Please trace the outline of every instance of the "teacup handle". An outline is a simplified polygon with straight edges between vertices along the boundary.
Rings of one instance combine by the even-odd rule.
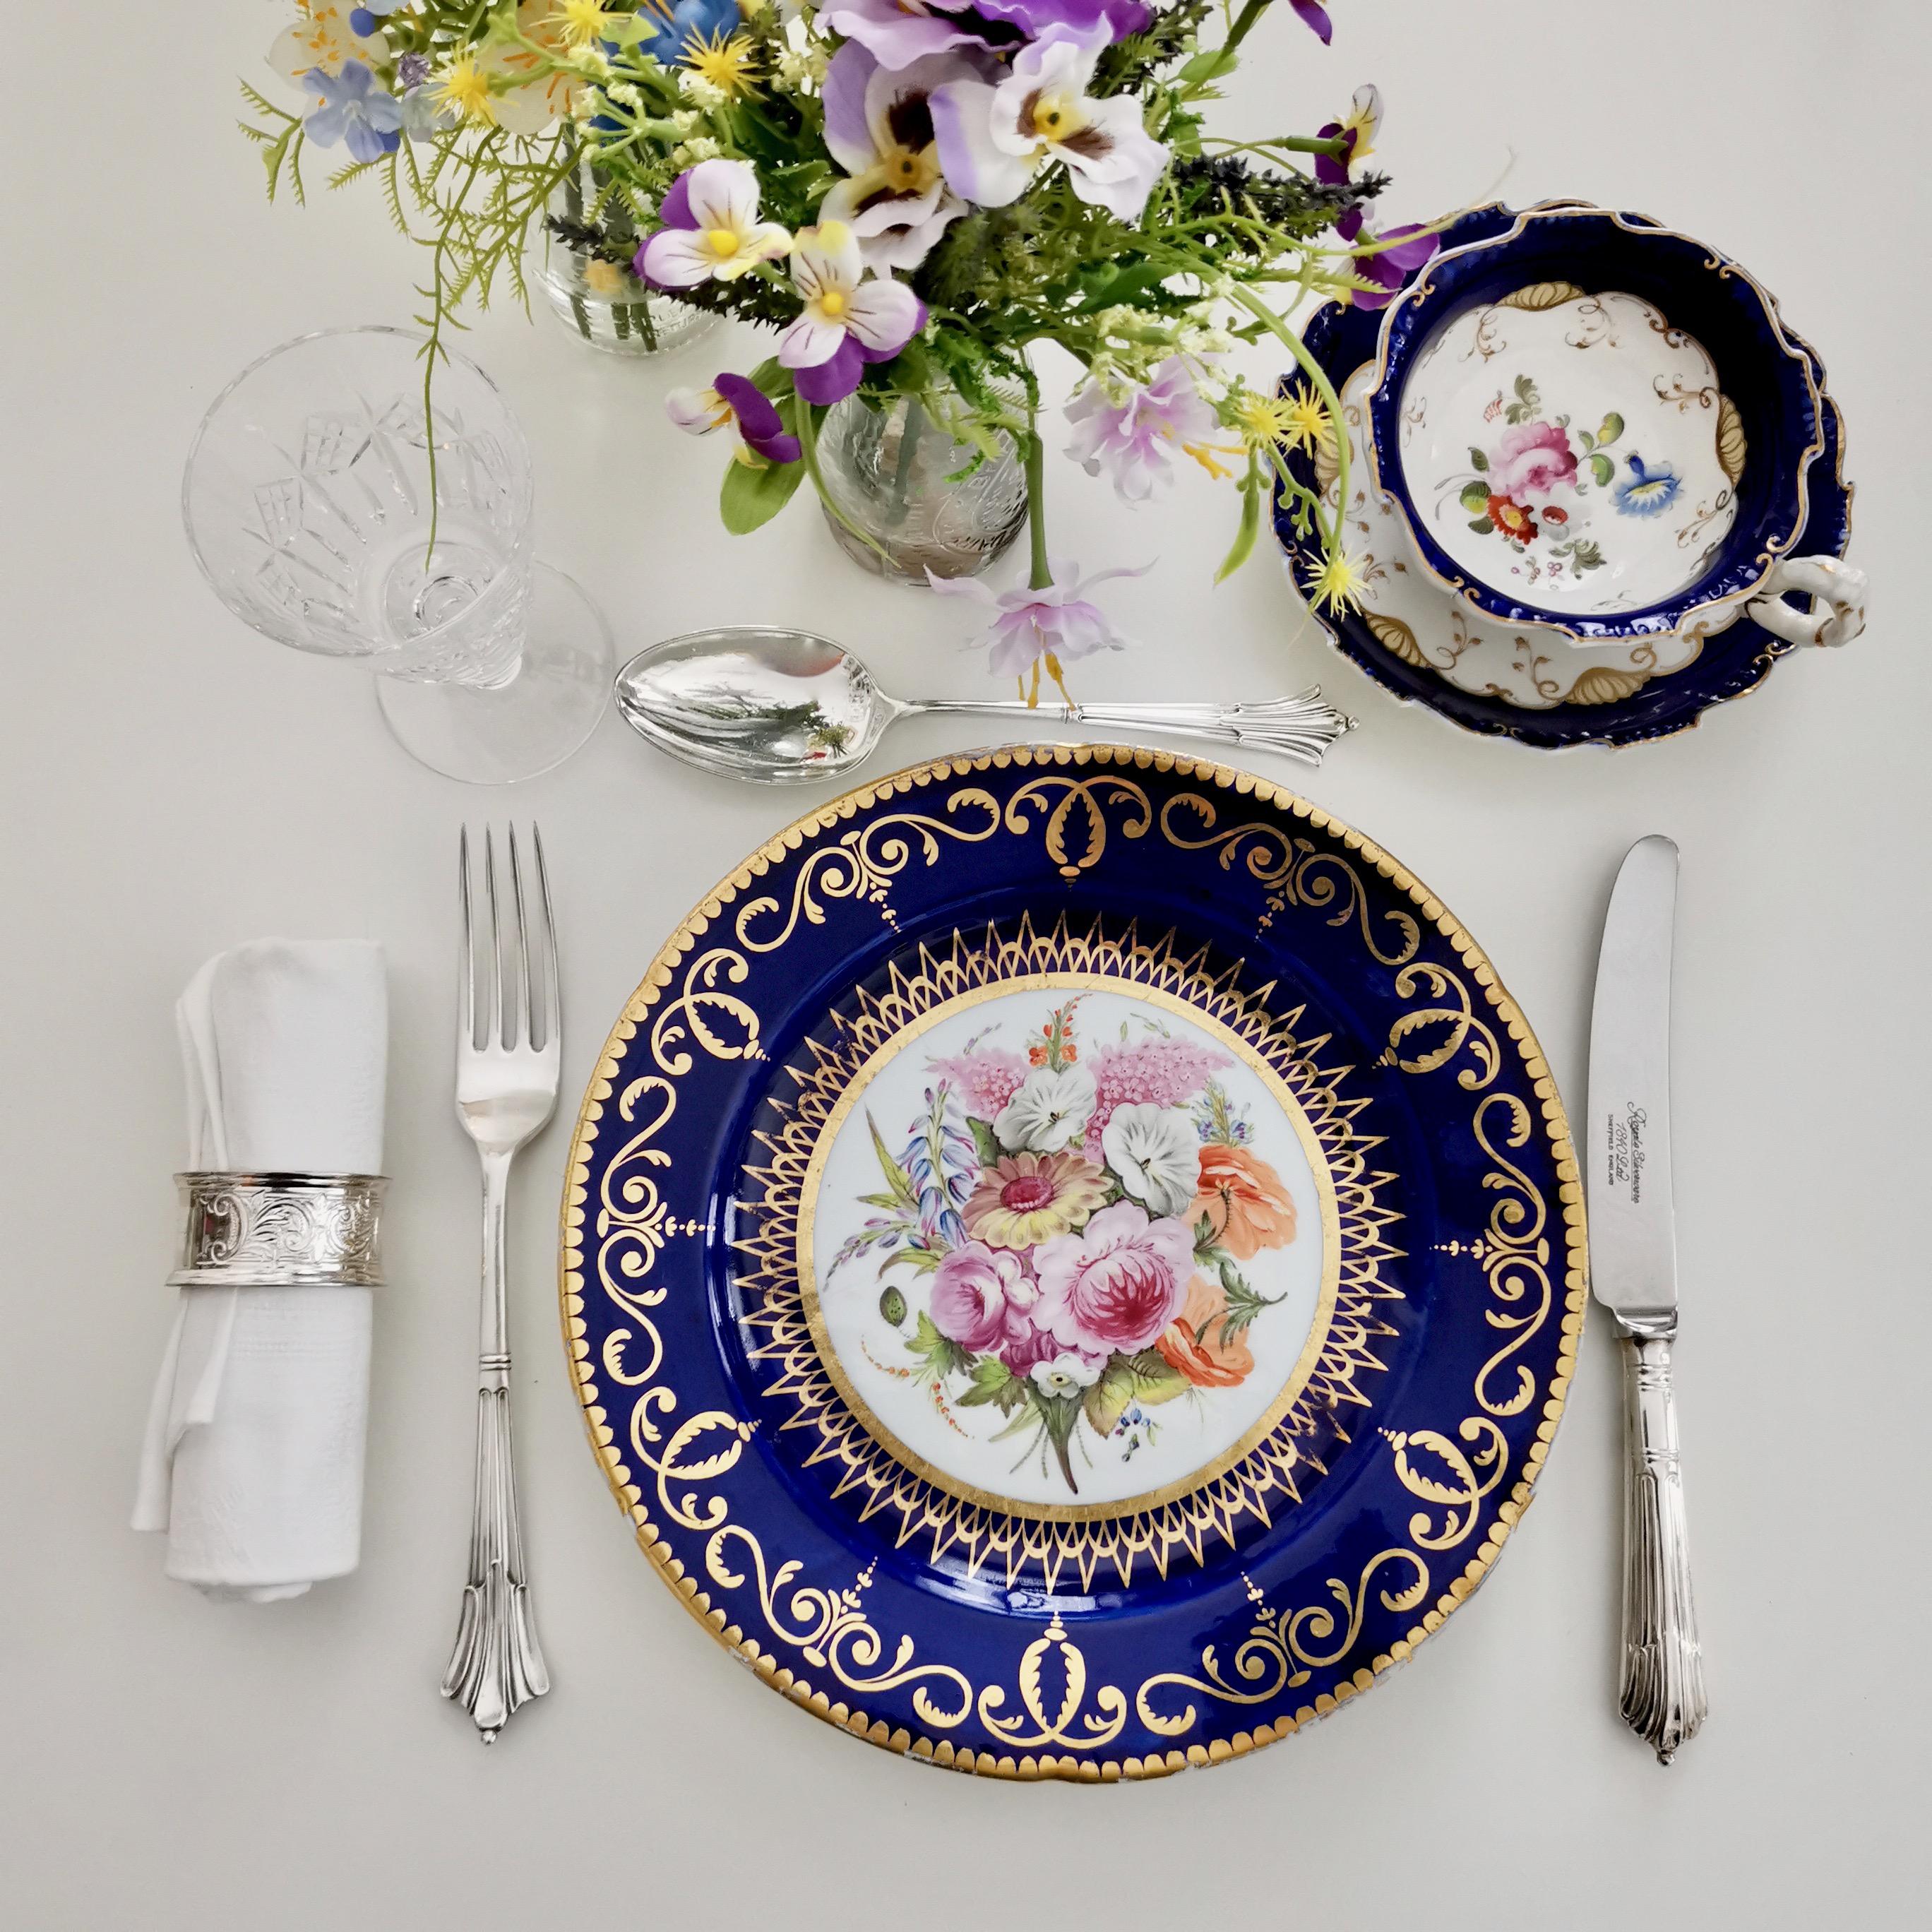
[[[1779,559],[1766,577],[1761,591],[1748,604],[1748,614],[1761,628],[1792,644],[1838,646],[1854,640],[1864,628],[1868,581],[1864,572],[1830,555]],[[1808,610],[1796,609],[1781,601],[1785,592],[1806,594],[1814,601]]]

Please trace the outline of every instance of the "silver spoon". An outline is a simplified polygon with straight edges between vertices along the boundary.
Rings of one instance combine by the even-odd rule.
[[[728,627],[688,634],[656,645],[631,658],[617,673],[614,692],[620,711],[639,734],[673,756],[705,770],[773,785],[815,782],[847,774],[864,762],[892,722],[921,712],[953,713],[1151,729],[1214,742],[1267,748],[1313,766],[1355,721],[1320,700],[1319,688],[1262,704],[1044,704],[1033,709],[1017,700],[901,700],[882,691],[860,659],[827,638],[773,627]]]

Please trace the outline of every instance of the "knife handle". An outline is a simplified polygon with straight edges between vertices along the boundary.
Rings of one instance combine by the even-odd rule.
[[[1663,1764],[1701,1727],[1707,1712],[1702,1661],[1693,1598],[1672,1376],[1671,1333],[1628,1336],[1628,1440],[1622,1670],[1619,1696],[1620,1713],[1630,1728],[1652,1746]]]

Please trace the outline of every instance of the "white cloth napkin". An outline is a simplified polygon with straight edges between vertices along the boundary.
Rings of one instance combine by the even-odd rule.
[[[184,1288],[153,1393],[132,1526],[168,1534],[166,1574],[215,1597],[261,1603],[302,1594],[314,1582],[351,1572],[358,1562],[372,1293],[362,1287]],[[190,981],[176,1009],[188,1090],[190,1168],[232,1171],[381,1173],[387,1019],[383,955],[374,943],[260,940],[215,956]]]

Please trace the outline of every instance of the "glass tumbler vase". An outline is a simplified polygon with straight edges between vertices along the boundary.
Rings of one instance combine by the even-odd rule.
[[[829,410],[819,435],[818,454],[829,525],[842,548],[863,568],[890,580],[924,586],[928,572],[943,578],[977,574],[1011,546],[1026,522],[1028,502],[1024,469],[1016,445],[1004,432],[997,434],[998,454],[981,458],[971,445],[958,441],[944,420],[945,397],[938,414],[920,398],[899,396],[878,406],[855,393]]]
[[[675,352],[712,332],[721,317],[650,288],[634,273],[630,262],[641,240],[625,203],[603,196],[604,183],[590,162],[579,160],[560,181],[548,204],[545,248],[536,276],[553,311],[570,332],[592,348],[621,356],[644,356]]]
[[[612,641],[602,615],[576,583],[533,557],[532,463],[519,425],[495,385],[475,363],[454,354],[436,361],[425,400],[424,337],[402,329],[368,328],[323,332],[286,343],[245,369],[214,400],[196,436],[183,480],[183,511],[190,549],[224,604],[262,634],[297,650],[354,662],[376,673],[382,715],[404,748],[438,772],[473,783],[511,782],[551,768],[581,745],[602,716],[611,683]]]

